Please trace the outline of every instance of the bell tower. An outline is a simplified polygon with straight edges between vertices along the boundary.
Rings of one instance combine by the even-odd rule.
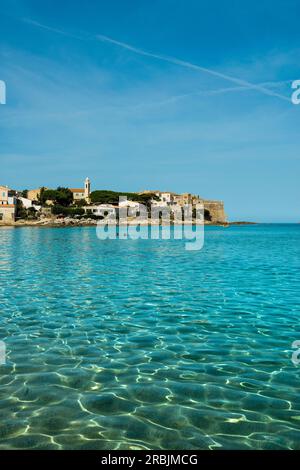
[[[84,197],[87,202],[89,202],[90,196],[90,191],[91,193],[90,189],[91,185],[90,180],[88,177],[85,179],[84,192]]]

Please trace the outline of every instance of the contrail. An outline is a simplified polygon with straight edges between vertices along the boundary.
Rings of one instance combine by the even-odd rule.
[[[228,93],[233,92],[240,92],[244,91],[249,90],[249,87],[241,86],[231,86],[233,87],[222,88],[210,90],[201,90],[172,96],[163,100],[154,102],[150,104],[145,104],[143,103],[134,107],[138,108],[145,106],[155,107],[156,106],[162,106],[168,104],[174,103],[181,100],[195,96],[203,96],[203,97],[219,95]],[[263,87],[269,86],[272,87],[277,87],[282,85],[286,85],[292,83],[292,80],[285,80],[287,81],[269,82],[261,83],[260,86]]]
[[[59,29],[53,28],[30,19],[24,18],[23,21],[36,27],[42,28],[51,32],[80,40],[96,40],[112,44],[132,52],[136,54],[152,58],[166,62],[186,68],[200,72],[203,72],[212,76],[225,80],[245,89],[254,90],[258,91],[266,95],[275,97],[290,102],[290,98],[275,92],[259,84],[254,84],[245,80],[222,73],[209,68],[206,68],[174,57],[153,53],[133,46],[129,44],[104,35],[99,35],[94,36],[88,35],[85,37],[81,36],[77,36]]]
[[[258,84],[254,84],[244,80],[224,74],[220,72],[207,68],[179,59],[173,57],[167,56],[145,51],[145,50],[137,48],[126,43],[121,42],[109,37],[102,35],[97,35],[96,38],[101,41],[111,43],[135,53],[141,55],[154,58],[160,60],[176,65],[198,71],[203,72],[222,79],[232,82],[241,87],[259,91],[265,94],[270,96],[274,96],[284,100],[290,102],[290,98],[275,92]]]
[[[71,33],[45,25],[34,20],[27,18],[23,18],[22,21],[26,23],[49,31],[52,32],[80,40],[86,40],[84,39],[86,38],[75,35],[74,35]]]

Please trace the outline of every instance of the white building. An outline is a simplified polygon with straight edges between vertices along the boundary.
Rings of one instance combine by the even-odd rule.
[[[145,211],[144,206],[141,204],[135,201],[128,200],[125,198],[124,200],[120,200],[118,205],[118,209],[123,209],[127,208],[127,215],[130,217],[135,217],[144,213]]]
[[[100,217],[105,217],[110,218],[115,217],[117,209],[116,207],[110,204],[97,204],[99,205],[95,205],[85,206],[84,209],[87,214],[90,213],[95,216]]]
[[[38,211],[42,208],[41,207],[40,205],[33,204],[33,201],[30,199],[22,197],[18,197],[18,201],[19,200],[21,201],[24,208],[27,209],[31,208],[31,207]]]
[[[163,207],[170,206],[176,204],[174,198],[176,196],[175,193],[171,192],[165,192],[157,191],[153,191],[153,193],[160,199],[158,200],[152,200],[152,204],[158,206]]]

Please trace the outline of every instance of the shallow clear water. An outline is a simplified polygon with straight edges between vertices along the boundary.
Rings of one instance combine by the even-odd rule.
[[[300,225],[262,225],[224,228],[206,228],[205,247],[200,251],[185,251],[183,241],[134,240],[97,240],[94,228],[25,228],[0,230],[0,337],[7,345],[7,363],[0,366],[0,448],[110,449],[247,449],[300,448],[300,367],[292,364],[292,342],[300,339],[299,317],[300,313]]]

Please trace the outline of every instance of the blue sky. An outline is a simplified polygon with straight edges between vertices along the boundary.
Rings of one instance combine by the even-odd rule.
[[[206,198],[223,199],[230,220],[300,222],[300,172],[300,107],[291,103],[291,82],[300,78],[300,0],[221,1],[181,0],[144,0],[76,1],[0,0],[0,79],[7,83],[7,105],[0,105],[0,184],[6,184],[14,188],[54,187],[61,185],[80,187],[86,175],[92,179],[92,189],[112,189],[128,191],[155,189],[197,193]]]

